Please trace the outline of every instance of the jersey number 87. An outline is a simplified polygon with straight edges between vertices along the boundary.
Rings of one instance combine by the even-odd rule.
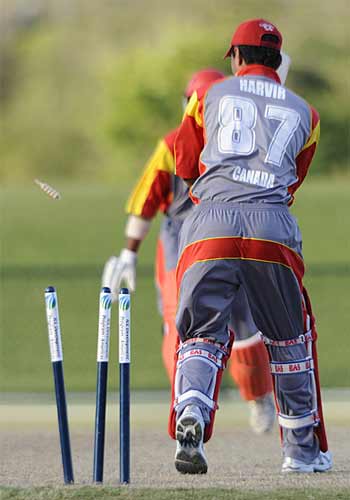
[[[225,96],[221,98],[219,105],[219,120],[218,143],[219,151],[224,154],[231,154],[243,156],[248,156],[254,152],[256,141],[255,129],[257,120],[257,107],[253,99],[231,96]],[[270,142],[264,162],[279,167],[281,166],[288,145],[298,127],[300,121],[300,117],[299,113],[292,109],[285,107],[267,104],[265,108],[264,117],[268,120],[276,120],[280,122]]]

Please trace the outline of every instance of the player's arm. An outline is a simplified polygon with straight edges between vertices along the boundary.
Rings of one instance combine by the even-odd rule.
[[[311,120],[311,130],[307,141],[299,153],[296,159],[296,170],[298,179],[296,183],[289,187],[289,192],[292,196],[290,204],[293,202],[295,192],[300,186],[303,182],[307,174],[311,164],[316,151],[317,146],[319,141],[320,133],[320,118],[318,112],[314,108],[310,106]]]
[[[126,206],[126,211],[129,216],[127,222],[125,231],[126,241],[125,247],[130,251],[137,252],[143,240],[147,234],[152,220],[159,210],[164,210],[169,203],[171,192],[171,176],[174,172],[174,159],[166,140],[162,140],[158,145],[147,164],[142,175],[130,196]]]
[[[151,222],[158,210],[165,209],[170,200],[171,190],[171,177],[174,171],[174,159],[166,140],[162,140],[157,146],[146,166],[141,177],[128,200],[126,207],[128,217],[125,229],[125,235],[126,239],[125,246],[120,253],[119,257],[113,256],[108,259],[104,267],[102,278],[102,286],[107,286],[111,288],[113,300],[117,299],[121,282],[124,281],[130,290],[134,292],[136,285],[136,275],[137,253],[150,228]]]
[[[202,110],[203,106],[201,96],[194,92],[185,110],[183,120],[175,140],[175,173],[185,181],[190,187],[200,175],[199,166],[199,160],[200,154],[204,146]]]

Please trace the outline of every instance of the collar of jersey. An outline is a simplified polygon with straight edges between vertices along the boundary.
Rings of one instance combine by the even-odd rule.
[[[238,71],[236,72],[235,76],[247,76],[245,75],[263,76],[274,80],[278,83],[281,83],[278,75],[276,71],[273,69],[263,65],[255,64],[251,64],[244,67]]]

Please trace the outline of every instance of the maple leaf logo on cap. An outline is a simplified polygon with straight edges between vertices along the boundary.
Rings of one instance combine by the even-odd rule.
[[[264,31],[274,31],[275,27],[273,25],[266,23],[261,23],[258,25],[266,30]]]

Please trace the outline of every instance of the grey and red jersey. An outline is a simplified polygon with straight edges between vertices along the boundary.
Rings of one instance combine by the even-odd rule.
[[[305,177],[317,144],[319,133],[319,118],[317,112],[303,99],[279,83],[279,78],[274,70],[258,65],[249,65],[237,76],[224,79],[194,93],[186,110],[184,118],[175,141],[176,174],[185,179],[197,179],[191,189],[192,198],[198,202],[202,200],[291,204],[293,200],[293,194]]]

